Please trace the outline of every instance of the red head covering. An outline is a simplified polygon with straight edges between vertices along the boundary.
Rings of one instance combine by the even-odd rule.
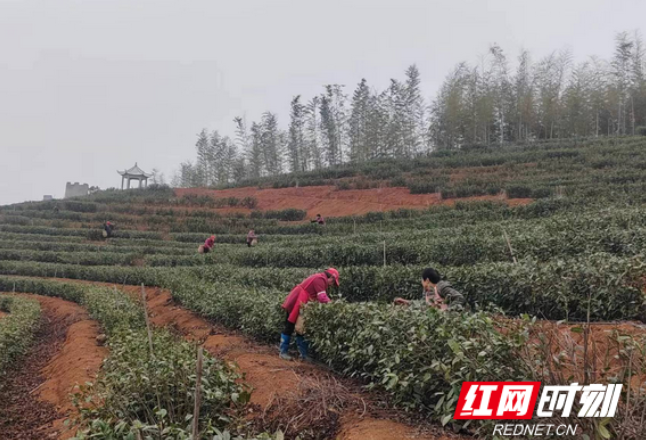
[[[328,268],[325,272],[333,277],[335,281],[336,286],[339,286],[339,272],[334,268]]]

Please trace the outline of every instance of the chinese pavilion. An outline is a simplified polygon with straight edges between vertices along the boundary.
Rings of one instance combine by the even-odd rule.
[[[153,175],[145,172],[138,167],[137,162],[133,167],[127,170],[118,172],[122,177],[122,184],[121,188],[123,191],[126,178],[128,182],[127,189],[130,189],[131,180],[139,180],[139,188],[142,188],[142,181],[147,188],[147,179]]]

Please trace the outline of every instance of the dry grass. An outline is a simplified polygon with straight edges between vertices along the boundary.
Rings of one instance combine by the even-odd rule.
[[[624,383],[623,393],[616,416],[609,420],[576,417],[580,405],[576,400],[572,417],[566,419],[556,418],[550,422],[558,424],[579,424],[580,431],[575,438],[583,438],[582,433],[588,434],[590,438],[595,438],[604,429],[608,430],[613,438],[620,440],[643,440],[646,420],[646,329],[642,326],[632,323],[584,323],[575,325],[550,322],[537,322],[531,330],[531,343],[526,346],[523,356],[534,375],[534,380],[540,381],[547,385],[563,385],[576,382],[583,385],[593,383]],[[600,428],[602,423],[606,428]]]
[[[293,392],[286,395],[273,395],[270,401],[263,410],[260,420],[262,427],[273,432],[280,429],[285,434],[286,438],[294,438],[298,435],[302,439],[313,439],[334,438],[339,428],[339,420],[342,414],[352,411],[361,411],[365,414],[367,406],[365,402],[349,390],[335,378],[329,375],[315,377],[300,378],[294,377],[295,388]]]

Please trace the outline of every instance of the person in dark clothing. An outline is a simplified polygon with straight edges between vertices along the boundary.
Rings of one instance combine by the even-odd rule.
[[[422,274],[422,285],[424,289],[424,297],[425,301],[428,306],[437,308],[441,310],[464,310],[468,308],[465,298],[460,292],[453,288],[449,282],[442,279],[439,273],[434,268],[426,268]],[[411,301],[398,297],[394,301],[395,304],[404,305],[409,305]]]
[[[114,226],[110,221],[105,221],[104,224],[104,237],[108,238],[112,237]]]

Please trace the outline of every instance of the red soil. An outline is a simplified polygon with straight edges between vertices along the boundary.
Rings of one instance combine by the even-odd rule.
[[[6,312],[0,311],[0,318],[2,318],[8,315]]]
[[[456,199],[442,200],[439,194],[410,194],[409,189],[404,187],[390,187],[361,190],[339,190],[334,186],[314,186],[308,187],[273,189],[260,189],[252,187],[238,188],[223,190],[215,190],[204,188],[183,188],[174,190],[179,197],[189,194],[205,195],[217,198],[235,197],[241,199],[248,197],[255,197],[258,202],[257,210],[280,210],[290,208],[300,209],[308,211],[308,217],[313,217],[319,212],[325,217],[335,217],[365,214],[372,211],[387,211],[396,210],[401,208],[422,209],[432,205],[453,205],[456,201],[479,200],[501,200],[501,196],[484,196]],[[532,199],[510,199],[506,201],[511,205],[528,204]],[[247,212],[251,210],[243,208],[224,208],[217,211],[226,212]]]
[[[51,310],[68,328],[65,340],[55,356],[48,363],[41,372],[45,379],[38,392],[40,399],[52,403],[62,416],[54,422],[54,426],[61,434],[60,439],[65,439],[72,436],[74,432],[65,432],[66,428],[63,424],[75,407],[69,395],[78,391],[78,386],[94,379],[107,353],[107,349],[97,345],[96,337],[99,333],[99,327],[97,322],[90,319],[85,309],[77,304],[56,298],[36,296],[43,306]]]
[[[341,440],[366,440],[393,439],[391,440],[425,438],[422,433],[418,433],[408,427],[400,423],[389,420],[365,419],[347,420],[344,424],[338,437]],[[434,437],[437,439],[452,438],[448,436]]]
[[[106,349],[96,346],[96,337],[98,333],[98,325],[88,318],[87,313],[81,306],[58,298],[21,294],[39,300],[42,310],[41,327],[36,335],[36,340],[25,358],[22,367],[13,373],[10,387],[6,391],[2,401],[8,405],[2,412],[7,414],[7,419],[1,423],[4,435],[8,438],[33,439],[54,438],[67,439],[73,436],[72,430],[64,426],[64,422],[75,409],[70,393],[74,392],[76,385],[84,383],[94,378],[105,356]]]

